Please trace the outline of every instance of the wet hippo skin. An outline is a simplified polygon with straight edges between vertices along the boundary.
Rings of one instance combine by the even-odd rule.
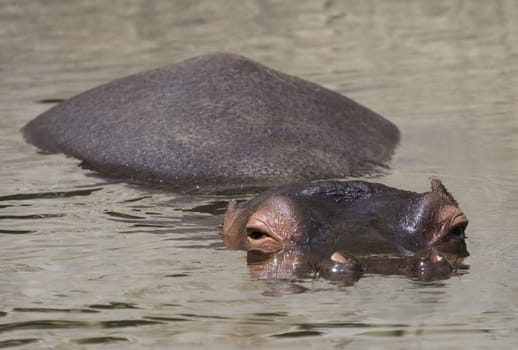
[[[226,246],[233,249],[243,249],[249,252],[249,260],[253,274],[260,277],[285,278],[289,274],[302,275],[312,271],[330,279],[357,279],[361,273],[404,274],[425,279],[442,278],[451,274],[469,254],[465,242],[465,231],[468,221],[455,200],[439,180],[433,178],[431,191],[422,193],[400,190],[380,184],[360,181],[322,181],[308,184],[283,186],[264,193],[249,201],[240,203],[231,200],[224,221],[221,235]]]
[[[48,110],[27,124],[22,131],[29,142],[48,152],[61,152],[80,159],[84,166],[111,177],[119,177],[146,182],[164,183],[182,189],[213,185],[231,187],[264,185],[268,186],[307,180],[335,178],[365,174],[375,171],[389,160],[399,139],[398,128],[379,115],[354,101],[313,83],[277,71],[241,56],[225,53],[218,53],[191,58],[179,63],[119,79],[80,94]]]

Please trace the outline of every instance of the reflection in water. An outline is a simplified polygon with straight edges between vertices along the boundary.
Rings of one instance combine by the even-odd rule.
[[[247,262],[250,273],[254,278],[261,279],[291,280],[299,278],[306,278],[311,277],[317,272],[316,268],[319,262],[325,259],[323,255],[320,256],[311,254],[308,249],[301,248],[269,254],[256,251],[251,251],[247,252]]]
[[[466,273],[469,267],[463,263],[463,257],[445,254],[435,249],[427,249],[410,256],[395,256],[371,255],[355,257],[345,252],[336,252],[332,255],[332,249],[313,249],[306,247],[299,247],[286,251],[286,250],[274,253],[264,253],[257,251],[247,251],[247,258],[248,269],[252,277],[261,280],[266,280],[269,291],[268,295],[279,295],[304,292],[304,288],[293,287],[293,282],[301,279],[320,278],[337,282],[337,286],[350,286],[357,282],[362,276],[375,274],[386,275],[399,275],[423,282],[428,282],[446,279]]]

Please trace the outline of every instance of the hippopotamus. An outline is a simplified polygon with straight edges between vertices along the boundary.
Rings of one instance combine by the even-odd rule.
[[[273,189],[245,202],[230,201],[224,219],[222,230],[222,238],[227,248],[247,250],[252,273],[256,276],[282,278],[288,275],[305,275],[310,271],[330,280],[355,280],[364,273],[401,274],[426,279],[442,278],[451,274],[469,254],[465,242],[465,231],[468,221],[457,202],[439,179],[431,179],[431,192],[420,193],[392,188],[382,184],[359,181],[325,181],[283,186]]]
[[[285,74],[244,57],[228,53],[215,53],[188,59],[182,62],[114,80],[73,97],[53,107],[25,125],[22,131],[29,142],[49,153],[63,152],[82,161],[81,165],[108,176],[128,179],[149,184],[157,183],[171,186],[178,190],[216,187],[221,188],[235,188],[277,185],[312,180],[339,178],[369,174],[385,168],[399,140],[399,132],[396,126],[378,114],[354,101],[319,85]]]

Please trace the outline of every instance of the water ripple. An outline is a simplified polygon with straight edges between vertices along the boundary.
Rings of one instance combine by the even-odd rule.
[[[83,338],[74,340],[75,343],[82,344],[103,344],[116,342],[125,341],[129,341],[129,339],[128,338],[120,337],[113,337],[108,336],[104,337],[97,337]]]
[[[77,196],[87,196],[93,193],[102,189],[103,188],[94,188],[85,190],[66,191],[44,192],[29,193],[25,193],[10,195],[0,196],[0,201],[19,200],[47,199],[50,198],[63,198]]]
[[[68,320],[37,320],[16,322],[0,324],[0,333],[11,331],[34,329],[40,330],[59,329],[69,329],[92,328],[121,328],[161,324],[162,322],[155,320],[129,319],[131,320],[115,320],[92,322]]]
[[[10,230],[0,229],[0,234],[16,234],[14,235],[21,234],[29,234],[34,233],[37,231],[27,230]]]
[[[56,218],[63,217],[66,215],[62,214],[32,214],[28,215],[0,215],[0,220],[30,220],[37,219],[52,218]]]
[[[12,311],[20,312],[24,312],[45,313],[61,313],[59,312],[68,313],[96,313],[100,312],[96,310],[84,309],[80,309],[66,308],[62,309],[56,308],[29,308],[17,307],[12,309],[14,310]]]
[[[275,334],[270,337],[277,338],[296,338],[312,336],[320,336],[325,334],[324,332],[316,331],[294,331],[290,332],[281,333]]]
[[[111,302],[108,304],[94,304],[89,306],[90,308],[97,309],[139,309],[139,307],[135,306],[136,305],[131,303],[115,302]]]
[[[32,338],[22,338],[18,339],[12,339],[1,341],[0,342],[0,348],[5,348],[12,347],[29,344],[32,343],[36,342],[40,339]]]

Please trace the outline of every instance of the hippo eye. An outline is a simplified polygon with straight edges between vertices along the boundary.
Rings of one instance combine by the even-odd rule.
[[[247,234],[249,238],[253,239],[254,240],[258,240],[269,236],[268,234],[262,231],[255,229],[250,229],[252,230],[248,230]]]
[[[257,225],[250,226],[252,227],[247,227],[246,231],[247,237],[247,250],[250,251],[256,250],[265,253],[269,253],[276,252],[281,250],[283,246],[282,241],[275,233],[271,233],[265,228],[261,227],[257,227]]]
[[[455,225],[449,230],[448,234],[449,238],[454,239],[464,239],[465,237],[465,230],[467,226],[467,222],[462,222],[460,223]]]

